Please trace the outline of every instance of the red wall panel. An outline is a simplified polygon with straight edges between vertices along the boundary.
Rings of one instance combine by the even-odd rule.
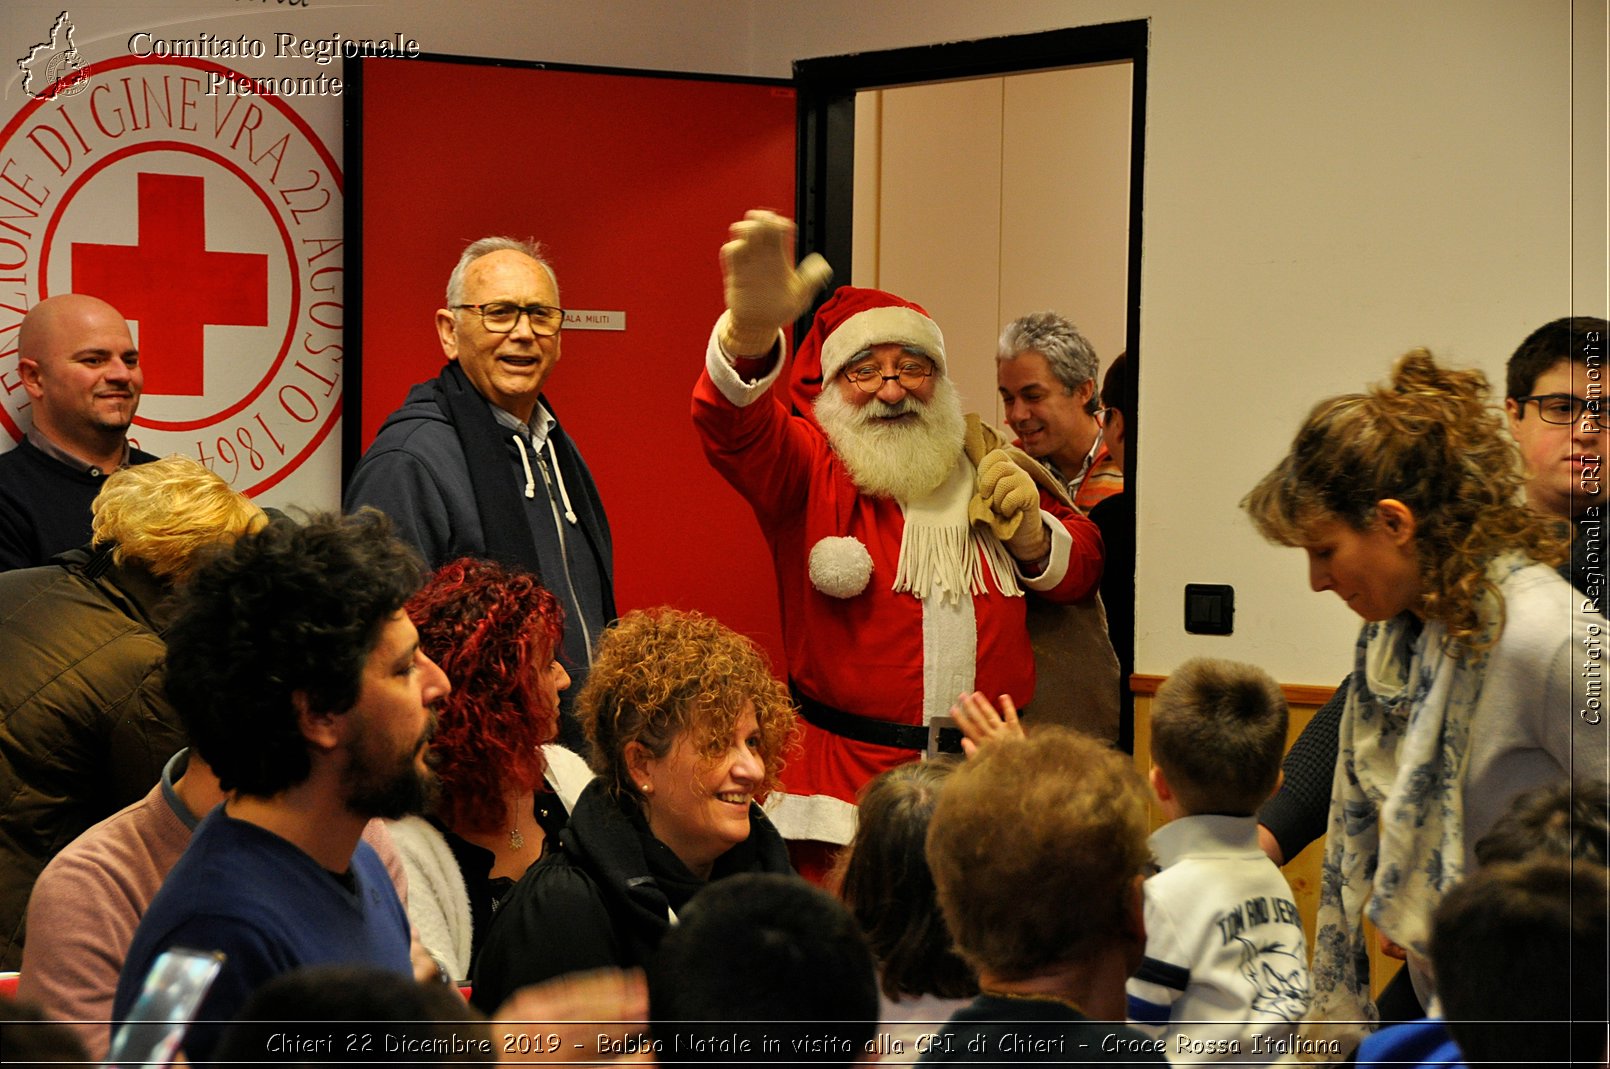
[[[781,675],[782,649],[771,563],[747,505],[707,466],[690,423],[690,398],[710,328],[723,307],[717,253],[729,223],[757,205],[791,212],[795,201],[795,98],[786,86],[411,60],[364,61],[361,123],[362,335],[362,360],[361,422],[364,446],[413,383],[433,377],[443,364],[431,317],[443,303],[446,279],[464,244],[491,233],[536,238],[547,244],[566,308],[625,311],[625,332],[566,331],[562,358],[544,391],[590,465],[605,501],[615,539],[617,601],[621,610],[660,604],[699,609],[763,643]]]

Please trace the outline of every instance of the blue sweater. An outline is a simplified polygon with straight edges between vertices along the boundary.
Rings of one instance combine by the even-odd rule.
[[[277,976],[303,966],[323,964],[369,964],[411,975],[408,921],[383,863],[367,843],[359,842],[349,869],[355,891],[293,844],[257,826],[228,816],[220,806],[205,818],[141,920],[120,975],[112,1015],[115,1025],[125,1020],[157,955],[171,946],[223,952],[227,957],[183,1045],[191,1063],[208,1062],[226,1023],[234,1018],[257,988]]]

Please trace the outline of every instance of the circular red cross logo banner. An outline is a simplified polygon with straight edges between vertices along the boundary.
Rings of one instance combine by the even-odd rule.
[[[29,400],[18,375],[17,327],[29,306],[55,293],[80,292],[107,299],[130,320],[145,368],[144,392],[130,438],[149,453],[193,455],[248,495],[268,489],[298,467],[324,440],[340,416],[343,308],[342,174],[321,140],[283,99],[252,94],[246,77],[205,60],[120,58],[91,65],[73,76],[85,84],[72,96],[30,101],[0,133],[0,425],[16,440],[24,434]]]

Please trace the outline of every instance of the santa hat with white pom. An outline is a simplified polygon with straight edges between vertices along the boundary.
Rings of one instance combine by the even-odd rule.
[[[818,309],[811,327],[798,346],[791,371],[790,392],[796,411],[814,421],[813,404],[824,383],[840,373],[857,354],[878,344],[901,344],[920,350],[934,362],[938,375],[948,374],[941,329],[920,305],[881,290],[842,286]]]

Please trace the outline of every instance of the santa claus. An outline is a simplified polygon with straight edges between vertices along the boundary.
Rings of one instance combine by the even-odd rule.
[[[978,690],[1027,706],[1035,690],[1034,657],[1025,623],[1027,596],[1067,603],[1092,596],[1103,565],[1099,534],[1040,466],[962,410],[939,328],[920,306],[886,292],[842,286],[821,306],[792,363],[787,396],[775,388],[785,365],[782,328],[800,315],[831,272],[818,255],[793,266],[793,223],[769,212],[753,211],[734,227],[721,255],[728,309],[714,328],[693,401],[693,419],[712,465],[750,502],[774,557],[790,684],[806,721],[803,751],[783,771],[785,788],[766,807],[808,875],[828,854],[798,841],[835,845],[851,839],[857,790],[874,775],[915,758],[931,746],[929,725],[963,694]]]

